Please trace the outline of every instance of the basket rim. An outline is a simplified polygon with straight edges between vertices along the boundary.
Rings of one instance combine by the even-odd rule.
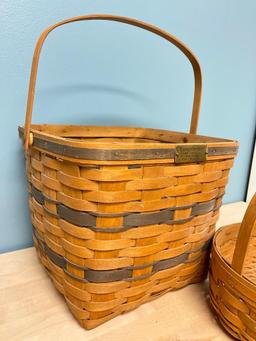
[[[248,288],[256,293],[256,284],[255,284],[251,281],[242,275],[238,274],[225,259],[222,255],[218,247],[218,243],[217,239],[222,233],[228,229],[232,229],[237,228],[238,230],[241,224],[240,222],[236,223],[235,223],[223,226],[217,230],[214,236],[212,246],[212,252],[219,262],[220,262],[221,266],[223,266],[224,270],[230,274],[232,279],[233,280],[241,282]],[[211,267],[215,267],[216,266],[213,261],[212,263],[211,261]]]
[[[148,147],[157,148],[161,147],[163,149],[168,148],[172,148],[176,145],[185,144],[206,144],[210,146],[228,145],[237,146],[240,144],[237,140],[221,138],[175,131],[147,127],[125,126],[105,126],[83,125],[44,124],[33,124],[31,127],[31,132],[37,136],[48,139],[53,139],[62,143],[75,146],[82,147],[102,148],[99,142],[83,141],[72,140],[72,137],[123,137],[155,139],[156,142],[147,143],[137,142],[128,142],[122,143],[122,148],[127,149],[133,147],[145,149]],[[110,142],[104,142],[104,148],[111,149],[120,148],[120,142],[116,143]],[[24,126],[18,126],[19,133],[24,134]],[[165,140],[168,139],[177,140],[177,142],[172,142]],[[76,133],[78,129],[83,133],[80,135]]]
[[[176,163],[181,151],[185,157],[185,163],[192,163],[203,162],[209,160],[234,158],[238,151],[238,142],[235,141],[208,137],[186,133],[175,132],[164,130],[147,128],[86,126],[64,125],[33,125],[32,130],[30,134],[32,147],[46,152],[53,155],[68,158],[71,160],[83,160],[83,162],[114,162],[138,163],[139,159],[142,163],[149,163],[156,162],[161,163],[172,162]],[[141,138],[149,141],[142,143],[132,142],[108,141],[103,138]],[[24,127],[18,127],[19,135],[24,140]],[[87,140],[76,140],[78,138],[87,138]],[[101,139],[95,142],[95,137]],[[92,137],[94,141],[88,141]]]

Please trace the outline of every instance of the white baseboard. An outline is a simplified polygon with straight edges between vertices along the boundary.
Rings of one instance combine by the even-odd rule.
[[[247,202],[240,201],[235,203],[227,204],[223,205],[220,210],[220,215],[219,219],[217,223],[217,228],[218,228],[222,226],[239,222],[241,222],[247,208],[248,204]]]
[[[254,154],[253,152],[253,157],[250,174],[248,188],[247,193],[246,202],[250,202],[250,201],[252,197],[256,191],[256,143],[255,141]]]

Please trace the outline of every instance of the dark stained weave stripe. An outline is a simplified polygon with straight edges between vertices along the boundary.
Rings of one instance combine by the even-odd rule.
[[[124,217],[124,227],[128,227],[143,226],[157,224],[165,223],[172,219],[174,214],[174,211],[170,209],[166,209],[161,211],[150,213],[140,213],[130,214]]]
[[[83,227],[96,227],[96,217],[88,213],[74,210],[69,208],[68,207],[58,203],[57,208],[57,212],[59,217],[73,224]]]
[[[211,243],[211,239],[204,243],[201,247],[182,254],[178,256],[172,258],[161,260],[157,262],[146,264],[139,266],[131,266],[113,270],[93,270],[86,267],[83,267],[70,262],[64,257],[58,254],[48,247],[38,234],[35,228],[33,228],[33,233],[34,237],[38,242],[40,248],[54,264],[58,266],[64,270],[66,274],[80,281],[84,282],[105,283],[124,280],[125,281],[132,281],[149,277],[157,272],[171,268],[183,263],[192,262],[189,258],[189,254],[195,253],[199,251],[209,251]],[[150,266],[152,266],[152,270],[151,273],[142,276],[132,277],[133,271],[139,268],[142,269]],[[81,278],[74,275],[67,270],[67,264],[71,265],[81,270],[84,270],[84,278]]]
[[[53,263],[62,268],[65,268],[66,266],[66,262],[63,256],[62,256],[58,254],[48,247],[46,243],[45,244],[45,251],[48,257]]]
[[[187,260],[188,254],[184,253],[176,257],[168,259],[162,260],[158,262],[155,263],[152,270],[153,273],[170,268],[178,265],[185,262]]]
[[[45,140],[42,138],[35,136],[33,142],[33,146],[60,155],[79,159],[105,161],[118,161],[139,160],[162,159],[175,159],[175,148],[166,149],[162,148],[156,149],[120,149],[116,150],[106,149],[101,149],[83,148],[60,144],[52,141]],[[227,155],[233,155],[237,154],[238,148],[237,146],[218,146],[214,147],[208,147],[208,156]],[[19,128],[19,133],[20,137],[24,137],[23,129]]]
[[[109,270],[86,270],[84,273],[84,279],[85,279],[89,282],[100,283],[104,283],[124,280],[132,277],[132,273],[133,273],[132,269],[128,269],[124,268],[123,269]]]
[[[33,186],[31,186],[31,194],[36,200],[36,201],[42,205],[45,203],[45,199],[44,194]]]
[[[79,227],[85,227],[97,232],[106,232],[110,233],[117,232],[122,232],[134,227],[158,224],[181,224],[191,220],[196,216],[208,213],[215,209],[217,197],[211,200],[206,202],[194,204],[189,206],[177,207],[173,207],[159,211],[142,213],[124,213],[118,216],[123,216],[123,226],[112,228],[100,228],[96,227],[96,221],[97,217],[107,217],[111,218],[117,215],[107,214],[96,214],[92,212],[85,212],[72,209],[60,203],[56,202],[57,214],[50,211],[45,207],[43,207],[46,212],[51,215],[64,220]],[[173,219],[175,210],[185,209],[188,208],[192,208],[190,217],[183,219]],[[33,186],[31,188],[31,194],[39,204],[44,205],[45,198],[43,194]]]
[[[208,213],[214,209],[216,204],[216,198],[209,201],[201,203],[199,203],[193,206],[191,215],[195,216],[204,214]]]

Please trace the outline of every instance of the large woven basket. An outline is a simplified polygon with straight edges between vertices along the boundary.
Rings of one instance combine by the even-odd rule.
[[[201,76],[200,65],[191,51],[173,36],[156,27],[129,18],[107,15],[88,15],[63,21],[50,27],[41,35],[35,50],[31,73],[25,127],[18,129],[24,140],[29,186],[29,197],[34,241],[40,258],[57,288],[64,296],[73,314],[85,328],[92,328],[112,318],[164,293],[204,279],[207,272],[208,251],[228,177],[238,146],[236,141],[207,137],[196,135],[201,96]],[[58,26],[80,20],[108,20],[121,22],[148,30],[164,38],[178,47],[189,59],[193,67],[195,79],[195,92],[190,133],[182,133],[153,129],[113,127],[41,125],[31,125],[32,110],[39,57],[43,43],[49,33]]]
[[[256,232],[256,194],[255,194],[248,208],[242,224],[234,224],[221,228],[215,235],[213,244],[211,261],[210,276],[210,300],[220,322],[229,333],[241,340],[252,341],[256,341]]]

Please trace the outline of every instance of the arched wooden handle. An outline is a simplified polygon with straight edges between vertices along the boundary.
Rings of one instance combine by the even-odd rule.
[[[250,239],[252,232],[256,226],[256,193],[255,193],[249,204],[242,222],[240,226],[240,230],[239,231],[235,248],[232,263],[232,267],[234,270],[240,274],[242,274],[243,267],[248,247]]]
[[[200,106],[201,102],[202,82],[201,70],[200,65],[195,55],[191,52],[189,48],[176,38],[170,34],[159,28],[149,24],[133,19],[121,16],[102,14],[94,14],[90,15],[80,16],[64,20],[49,27],[43,32],[37,42],[34,53],[32,64],[28,94],[24,134],[25,136],[25,142],[24,146],[26,150],[33,141],[30,135],[30,127],[31,123],[35,91],[35,87],[37,76],[38,65],[41,51],[44,42],[49,33],[58,27],[62,25],[77,21],[90,20],[103,20],[120,22],[142,28],[162,37],[170,42],[180,49],[187,57],[191,63],[193,68],[195,82],[194,97],[190,129],[190,133],[196,134],[198,122]]]

